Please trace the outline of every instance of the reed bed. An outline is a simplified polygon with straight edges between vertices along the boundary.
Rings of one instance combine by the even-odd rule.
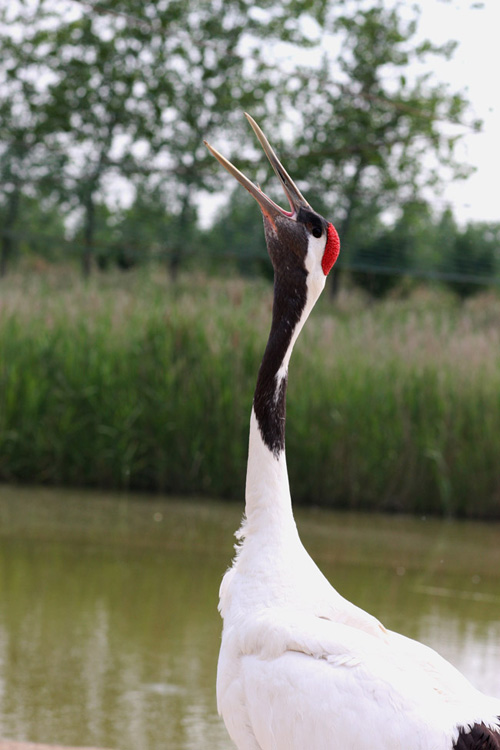
[[[242,499],[244,480],[249,412],[254,384],[269,325],[273,291],[263,282],[187,276],[172,285],[159,270],[96,277],[86,284],[66,272],[11,277],[0,290],[0,481],[160,491]],[[393,299],[374,305],[350,293],[333,306],[323,297],[298,342],[290,369],[288,406],[287,453],[294,501],[348,508],[500,519],[500,299],[488,293],[462,304],[434,290],[417,290],[408,300]]]

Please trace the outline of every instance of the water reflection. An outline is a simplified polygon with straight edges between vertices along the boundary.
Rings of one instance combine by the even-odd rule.
[[[124,750],[199,749],[228,750],[232,747],[216,714],[214,684],[220,628],[216,605],[220,578],[231,556],[232,532],[240,519],[238,507],[215,504],[123,499],[3,489],[0,500],[0,736],[26,740],[102,746]],[[389,626],[433,645],[485,691],[500,695],[500,527],[330,514],[312,511],[298,514],[304,542],[343,594],[374,613]]]

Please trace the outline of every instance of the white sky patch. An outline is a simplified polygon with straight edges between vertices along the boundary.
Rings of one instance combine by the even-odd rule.
[[[483,3],[474,3],[470,0],[421,0],[420,5],[422,11],[419,26],[419,34],[437,43],[443,43],[451,39],[457,40],[459,44],[450,62],[436,58],[433,68],[436,79],[450,84],[452,90],[463,91],[471,103],[474,116],[484,121],[481,133],[467,132],[461,141],[457,153],[463,161],[476,167],[476,172],[468,179],[445,186],[440,199],[451,203],[460,223],[469,220],[500,221],[500,207],[498,183],[500,120],[500,88],[498,81],[500,66],[500,46],[498,42],[498,31],[500,27],[500,3],[496,0],[487,0]]]

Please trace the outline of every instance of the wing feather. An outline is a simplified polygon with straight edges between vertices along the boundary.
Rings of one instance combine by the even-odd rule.
[[[260,615],[237,623],[224,634],[226,654],[232,653],[238,666],[231,682],[224,683],[223,675],[218,686],[219,706],[227,725],[243,711],[246,725],[262,750],[327,750],[332,747],[356,750],[451,750],[455,743],[472,741],[478,731],[459,734],[459,726],[493,723],[499,708],[498,702],[491,702],[492,715],[484,716],[485,698],[463,678],[457,682],[458,672],[432,650],[408,639],[390,634],[378,637],[349,626],[305,613],[280,608],[264,610]],[[483,750],[483,746],[456,744],[457,750]],[[500,750],[500,745],[484,744],[484,750]]]

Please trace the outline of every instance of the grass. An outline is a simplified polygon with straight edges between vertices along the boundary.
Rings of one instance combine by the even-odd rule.
[[[160,270],[98,276],[84,284],[70,270],[10,276],[0,290],[0,477],[1,481],[157,491],[243,499],[249,413],[256,374],[269,326],[272,290],[263,282],[185,276],[172,286]],[[462,305],[442,292],[416,290],[408,300],[392,299],[373,306],[352,293],[344,295],[334,307],[323,297],[301,336],[291,363],[288,405],[287,452],[294,501],[344,508],[500,518],[500,299],[486,293]]]

